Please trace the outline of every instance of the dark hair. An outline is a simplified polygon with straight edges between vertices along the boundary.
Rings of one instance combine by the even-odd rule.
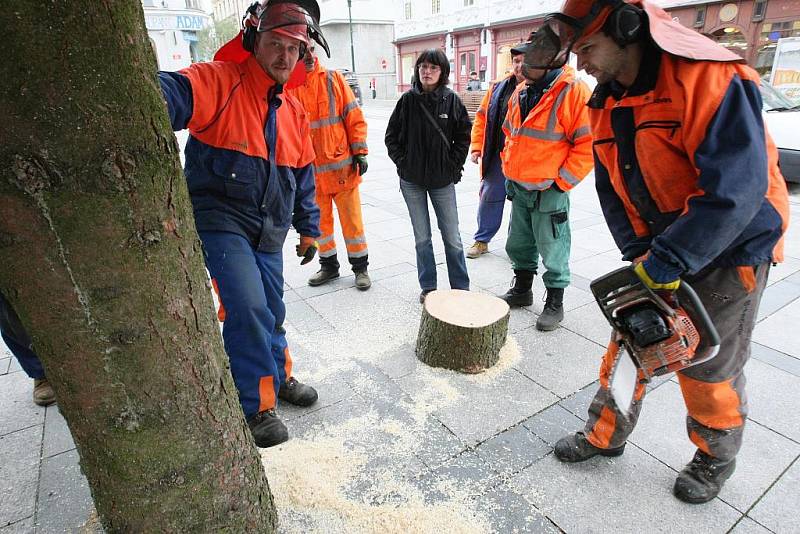
[[[450,64],[445,54],[441,49],[435,48],[431,48],[422,52],[417,59],[414,68],[414,83],[419,85],[419,66],[424,62],[439,66],[441,70],[441,72],[437,88],[443,85],[449,84]]]

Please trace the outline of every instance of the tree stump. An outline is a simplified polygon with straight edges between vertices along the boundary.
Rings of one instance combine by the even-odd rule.
[[[510,313],[508,304],[497,297],[461,290],[443,290],[430,292],[425,299],[416,348],[416,353],[419,360],[433,367],[440,367],[472,374],[481,372],[497,363],[500,350],[506,341]]]

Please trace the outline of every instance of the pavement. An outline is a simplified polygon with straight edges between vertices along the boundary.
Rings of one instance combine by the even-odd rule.
[[[318,388],[321,400],[310,409],[279,406],[293,439],[282,446],[261,451],[279,512],[281,532],[555,532],[673,532],[800,533],[797,505],[800,492],[800,344],[800,231],[795,223],[786,235],[786,262],[772,269],[752,340],[752,357],[746,368],[750,415],[736,472],[715,501],[697,506],[680,503],[670,494],[675,475],[695,452],[685,433],[685,409],[675,377],[651,383],[640,421],[623,456],[565,466],[552,457],[552,444],[562,435],[582,428],[588,403],[597,387],[598,367],[610,330],[589,293],[587,284],[594,278],[622,265],[601,213],[590,176],[572,193],[573,281],[565,296],[566,317],[560,329],[545,334],[533,327],[542,307],[543,286],[537,277],[533,306],[511,311],[509,339],[498,364],[479,376],[429,368],[415,359],[414,347],[421,314],[411,224],[382,138],[394,102],[366,100],[365,111],[370,127],[370,167],[361,188],[373,287],[360,293],[345,266],[339,279],[315,289],[305,284],[317,264],[300,267],[293,249],[297,237],[291,233],[285,249],[287,328],[297,378]],[[98,531],[89,492],[69,430],[57,407],[39,408],[31,403],[32,384],[4,347],[0,346],[0,534]],[[490,253],[467,262],[473,290],[498,295],[506,290],[512,274],[501,234],[490,245]],[[476,225],[478,178],[476,166],[470,163],[457,191],[463,243],[469,247]],[[441,288],[448,288],[441,237],[436,230],[433,237]],[[792,220],[800,220],[800,188],[792,188]]]

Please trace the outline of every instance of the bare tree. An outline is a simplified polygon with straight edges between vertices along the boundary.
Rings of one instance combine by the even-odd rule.
[[[0,286],[28,329],[74,438],[101,519],[107,531],[274,531],[276,520],[274,505],[260,460],[245,425],[216,323],[185,182],[179,164],[176,143],[155,78],[155,60],[145,31],[141,4],[131,0],[81,2],[18,0],[0,12],[2,97],[0,103]]]

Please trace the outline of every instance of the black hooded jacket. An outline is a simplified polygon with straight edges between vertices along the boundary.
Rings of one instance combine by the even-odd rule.
[[[412,88],[401,96],[389,120],[385,137],[385,142],[389,156],[396,165],[399,177],[427,189],[437,189],[460,181],[464,163],[469,149],[471,133],[471,123],[466,109],[457,94],[443,85],[428,94],[423,92],[416,82]],[[419,107],[425,105],[450,142],[446,143]]]

